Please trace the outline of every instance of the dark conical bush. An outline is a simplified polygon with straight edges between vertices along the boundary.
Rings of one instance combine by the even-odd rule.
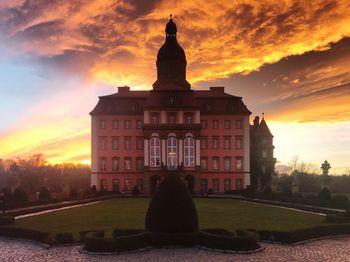
[[[149,205],[146,217],[145,228],[147,231],[167,233],[190,233],[198,231],[198,222],[197,211],[190,195],[181,179],[175,174],[169,174],[160,185]]]

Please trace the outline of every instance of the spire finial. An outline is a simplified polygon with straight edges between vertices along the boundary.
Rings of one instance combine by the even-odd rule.
[[[170,20],[172,20],[172,14],[170,14]]]
[[[262,119],[264,119],[264,112],[262,112]]]

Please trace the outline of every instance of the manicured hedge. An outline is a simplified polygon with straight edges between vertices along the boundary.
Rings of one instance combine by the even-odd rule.
[[[321,225],[317,226],[288,232],[260,230],[256,232],[258,232],[261,240],[273,241],[277,242],[286,243],[294,243],[299,242],[310,239],[323,237],[328,236],[332,236],[346,234],[350,234],[350,223],[344,223],[342,224],[335,224]]]
[[[350,218],[344,214],[345,215],[339,214],[327,214],[326,219],[327,223],[345,223],[349,222],[349,220]]]
[[[98,236],[99,232],[90,232],[85,234],[85,249],[91,252],[114,252],[135,250],[150,247],[175,246],[195,246],[195,245],[209,248],[223,250],[240,251],[255,250],[260,247],[257,243],[256,237],[254,233],[241,230],[234,234],[222,229],[210,229],[193,233],[168,233],[146,232],[142,232],[130,235],[118,236],[111,238],[106,238]]]
[[[56,243],[61,244],[66,244],[73,243],[74,241],[73,234],[70,232],[63,232],[61,233],[57,233],[55,237]]]
[[[16,219],[12,216],[9,216],[3,215],[1,216],[0,217],[0,225],[9,225],[14,224],[15,220]]]
[[[146,230],[140,229],[120,229],[116,228],[118,229],[114,229],[112,233],[112,236],[115,238],[122,236],[132,235],[144,232]]]
[[[40,242],[47,243],[50,241],[48,232],[44,232],[36,230],[28,229],[19,227],[11,226],[0,226],[0,234],[1,236],[12,237],[27,239],[34,240]]]

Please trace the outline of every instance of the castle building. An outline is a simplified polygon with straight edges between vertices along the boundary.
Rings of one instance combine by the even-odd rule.
[[[145,194],[152,194],[166,174],[170,172],[176,172],[186,183],[190,192],[200,194],[212,188],[213,192],[225,192],[233,190],[241,190],[250,185],[251,143],[249,117],[251,113],[243,102],[241,97],[236,96],[225,93],[224,87],[212,87],[208,90],[192,90],[190,84],[186,79],[186,56],[184,51],[177,41],[177,28],[171,17],[165,28],[166,37],[165,42],[159,50],[156,63],[157,69],[157,79],[153,85],[153,89],[148,91],[133,91],[128,87],[119,87],[117,93],[100,97],[98,103],[91,113],[92,143],[91,184],[99,190],[114,191],[130,191],[136,186]]]

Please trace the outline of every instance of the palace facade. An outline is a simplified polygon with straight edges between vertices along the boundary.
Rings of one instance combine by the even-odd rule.
[[[252,141],[257,141],[251,139],[251,127],[249,123],[250,112],[240,97],[225,93],[224,87],[212,87],[208,90],[193,90],[186,79],[186,67],[187,63],[184,49],[177,43],[177,27],[171,18],[165,27],[166,37],[165,42],[159,50],[156,63],[157,67],[157,79],[153,85],[153,89],[148,91],[133,91],[128,87],[119,87],[117,93],[100,97],[98,103],[91,113],[92,142],[91,185],[95,185],[98,190],[115,191],[130,191],[136,186],[145,194],[153,193],[165,175],[170,172],[176,172],[185,182],[192,193],[199,194],[211,189],[215,192],[225,192],[233,190],[241,190],[250,185],[250,175]],[[269,147],[271,151],[265,154],[273,155],[273,148]],[[268,143],[273,143],[269,138]]]

